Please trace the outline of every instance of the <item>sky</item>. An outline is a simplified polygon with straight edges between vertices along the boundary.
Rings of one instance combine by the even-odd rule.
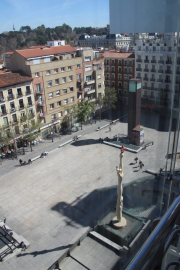
[[[33,29],[43,24],[47,27],[51,28],[56,26],[60,26],[65,23],[72,27],[89,27],[87,26],[96,27],[105,27],[109,22],[109,0],[44,0],[1,0],[0,32],[1,33],[7,31],[13,31],[13,22],[17,32],[21,26],[29,26]]]

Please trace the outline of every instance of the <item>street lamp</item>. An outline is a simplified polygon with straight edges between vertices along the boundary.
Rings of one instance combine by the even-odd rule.
[[[52,137],[52,143],[53,141],[54,130],[53,127],[53,119],[52,122],[52,127],[51,131]]]

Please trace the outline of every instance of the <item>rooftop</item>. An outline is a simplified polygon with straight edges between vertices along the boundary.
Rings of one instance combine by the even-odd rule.
[[[107,51],[101,54],[106,58],[135,58],[135,57],[134,53],[130,52],[132,53],[126,52],[122,52],[124,53],[118,52],[113,52]]]
[[[3,87],[17,84],[29,81],[32,81],[33,79],[32,77],[28,76],[24,73],[21,71],[16,71],[14,72],[0,73],[0,87]]]
[[[44,46],[40,48],[31,49],[21,50],[16,50],[16,52],[26,58],[42,56],[58,54],[73,52],[76,52],[76,49],[73,47],[69,45],[64,45],[66,46],[54,46],[49,48]]]

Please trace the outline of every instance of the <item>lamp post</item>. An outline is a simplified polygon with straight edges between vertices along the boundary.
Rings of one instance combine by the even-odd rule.
[[[53,125],[53,119],[52,122],[52,128],[51,132],[52,136],[52,143],[53,141],[54,130]]]
[[[15,152],[15,157],[17,158],[16,145],[15,135],[12,122],[10,120],[9,124],[10,123],[12,129],[13,137],[14,144]]]

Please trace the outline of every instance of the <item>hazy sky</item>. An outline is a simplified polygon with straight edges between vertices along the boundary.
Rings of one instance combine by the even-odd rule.
[[[1,4],[0,29],[0,33],[7,31],[11,31],[14,23],[16,30],[19,30],[21,26],[29,25],[32,29],[43,24],[47,27],[53,27],[61,25],[65,23],[71,26],[72,28],[77,27],[85,26],[100,27],[105,27],[109,22],[109,0],[45,0],[1,0]]]

